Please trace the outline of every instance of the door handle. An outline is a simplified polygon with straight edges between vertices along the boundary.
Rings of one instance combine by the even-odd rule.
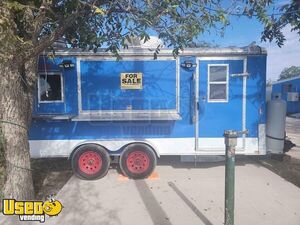
[[[206,96],[202,96],[201,99],[202,101],[206,101]]]

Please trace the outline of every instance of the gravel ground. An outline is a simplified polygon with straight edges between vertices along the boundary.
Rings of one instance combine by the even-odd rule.
[[[65,184],[70,178],[73,174],[68,159],[64,158],[52,158],[50,159],[32,159],[33,179],[34,186],[35,190],[36,198],[37,199],[45,200],[47,196],[52,195],[56,195],[58,192]]]

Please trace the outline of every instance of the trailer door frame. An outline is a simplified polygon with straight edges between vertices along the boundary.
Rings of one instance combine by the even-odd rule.
[[[230,74],[229,72],[229,77],[242,77],[242,114],[241,119],[242,117],[241,125],[242,131],[246,130],[246,121],[247,87],[247,78],[249,74],[248,75],[247,68],[247,56],[240,56],[224,57],[220,57],[216,56],[214,57],[197,57],[196,60],[197,65],[196,68],[196,72],[194,75],[194,80],[193,78],[194,84],[195,94],[194,103],[196,107],[195,108],[195,152],[199,151],[208,150],[199,147],[199,121],[200,101],[199,97],[200,93],[200,87],[199,83],[200,75],[200,63],[201,61],[210,60],[242,60],[243,62],[243,69],[242,73],[234,74]],[[239,151],[245,151],[246,145],[246,136],[244,133],[241,138],[242,138],[242,146],[238,146],[237,149]]]

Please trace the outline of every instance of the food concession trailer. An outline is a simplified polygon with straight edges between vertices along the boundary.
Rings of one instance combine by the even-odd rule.
[[[120,52],[121,60],[117,60],[115,56],[101,49],[96,53],[72,49],[56,50],[54,58],[46,53],[39,57],[38,87],[35,100],[32,125],[30,131],[30,148],[32,157],[69,157],[75,174],[84,179],[100,178],[106,174],[112,157],[117,158],[123,173],[132,178],[143,178],[149,176],[154,169],[157,158],[163,155],[225,155],[225,150],[223,132],[228,129],[248,132],[238,138],[236,153],[246,155],[266,155],[265,139],[266,113],[265,91],[266,87],[266,51],[257,45],[243,48],[200,48],[186,49],[174,58],[171,49],[162,49],[156,60],[153,56],[153,51],[141,48],[131,48]]]

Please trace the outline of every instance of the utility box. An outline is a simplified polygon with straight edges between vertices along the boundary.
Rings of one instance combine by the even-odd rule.
[[[287,101],[293,101],[291,102],[298,101],[299,101],[300,97],[299,99],[299,93],[297,92],[288,92],[287,95]]]

